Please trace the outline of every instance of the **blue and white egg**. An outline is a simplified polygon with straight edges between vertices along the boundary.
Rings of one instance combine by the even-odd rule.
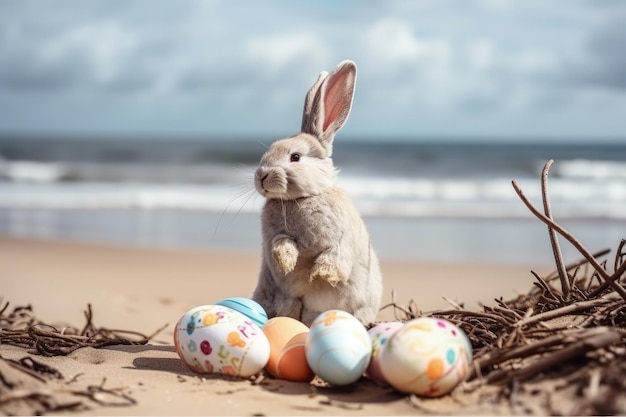
[[[370,363],[372,344],[366,329],[353,315],[341,310],[329,310],[319,315],[312,324],[305,343],[305,351],[307,362],[314,373],[327,382],[333,385],[346,385],[356,382],[364,373]]]

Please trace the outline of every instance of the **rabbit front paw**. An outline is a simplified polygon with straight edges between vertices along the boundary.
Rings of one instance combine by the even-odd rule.
[[[294,241],[288,238],[283,238],[275,242],[272,249],[273,257],[275,261],[282,273],[287,274],[294,270],[297,262],[299,252]]]
[[[338,268],[333,264],[316,262],[313,266],[309,280],[311,281],[318,280],[322,280],[327,282],[333,287],[337,286],[338,283],[345,280],[344,276]]]

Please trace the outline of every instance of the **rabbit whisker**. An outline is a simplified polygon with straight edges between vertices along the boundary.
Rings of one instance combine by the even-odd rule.
[[[243,171],[247,173],[247,174],[251,174],[252,178],[254,177],[254,170],[253,168],[252,170],[250,166],[240,162],[236,166],[232,166],[239,171]]]
[[[284,225],[286,231],[289,232],[288,224],[287,219],[287,209],[285,203],[285,201],[281,196],[280,200],[281,202],[282,214]]]
[[[255,189],[250,189],[247,184],[244,189],[235,195],[226,205],[222,211],[213,232],[211,239],[214,239],[225,215],[233,203],[239,199],[244,198],[243,203],[235,213],[235,214],[228,224],[227,223],[226,228],[230,227],[235,218],[240,214],[243,209],[250,200],[255,193]]]

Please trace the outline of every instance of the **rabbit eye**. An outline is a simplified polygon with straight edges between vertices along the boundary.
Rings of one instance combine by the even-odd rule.
[[[301,157],[301,154],[296,152],[290,155],[290,162],[296,162],[300,161]]]

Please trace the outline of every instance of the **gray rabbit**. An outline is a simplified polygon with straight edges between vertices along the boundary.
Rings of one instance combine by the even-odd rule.
[[[332,309],[341,309],[351,313],[365,325],[375,321],[380,306],[382,291],[382,279],[378,261],[366,228],[357,210],[345,192],[336,185],[337,171],[331,158],[334,137],[346,121],[351,109],[356,79],[356,65],[351,61],[343,61],[330,74],[322,71],[306,97],[302,122],[301,133],[275,142],[266,151],[255,174],[255,187],[266,199],[262,214],[262,234],[263,254],[261,270],[253,299],[263,306],[269,316],[291,316],[308,325],[322,312]]]

